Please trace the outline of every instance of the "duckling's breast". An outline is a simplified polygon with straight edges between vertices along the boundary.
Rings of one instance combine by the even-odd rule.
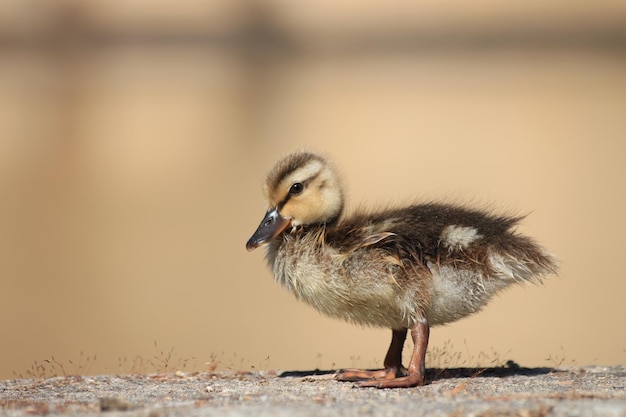
[[[312,233],[296,236],[287,233],[268,245],[267,261],[274,274],[277,281],[291,292],[299,299],[309,304],[325,315],[342,319],[357,324],[399,329],[411,327],[419,318],[419,312],[425,310],[420,304],[420,299],[426,304],[427,294],[418,294],[415,287],[407,284],[403,278],[402,268],[380,249],[364,249],[346,254],[329,245],[320,243],[319,235]]]

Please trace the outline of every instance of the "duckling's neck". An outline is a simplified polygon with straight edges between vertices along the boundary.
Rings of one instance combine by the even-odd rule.
[[[301,275],[300,271],[306,269],[304,265],[309,265],[309,274],[312,268],[316,269],[314,275],[320,274],[319,265],[334,251],[324,243],[327,223],[296,226],[271,240],[267,246],[266,258],[269,268],[273,271],[276,281],[291,291],[300,299],[301,280],[297,278]]]

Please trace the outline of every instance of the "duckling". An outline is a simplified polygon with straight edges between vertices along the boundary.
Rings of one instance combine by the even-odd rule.
[[[352,381],[363,387],[392,388],[420,386],[425,383],[425,358],[431,327],[453,322],[478,311],[497,293],[512,284],[528,282],[540,283],[544,276],[557,271],[557,260],[531,239],[513,230],[522,217],[507,216],[447,203],[426,203],[367,212],[362,211],[343,218],[344,192],[335,168],[323,157],[315,153],[297,152],[282,159],[267,176],[263,190],[269,206],[264,218],[246,245],[249,251],[265,244],[267,262],[277,281],[301,300],[328,316],[342,319],[355,324],[389,328],[392,332],[392,339],[381,370],[342,370],[335,377],[341,381]],[[409,329],[414,345],[408,368],[402,366],[402,350]]]

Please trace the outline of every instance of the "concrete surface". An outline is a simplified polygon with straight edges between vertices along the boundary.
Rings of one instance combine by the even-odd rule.
[[[93,416],[97,415],[151,417],[182,416],[335,416],[465,416],[626,416],[626,366],[584,367],[566,370],[543,368],[523,368],[510,361],[506,367],[479,369],[474,368],[428,369],[428,385],[410,389],[383,390],[354,388],[352,384],[333,380],[334,371],[227,373],[181,373],[138,375],[67,376],[42,379],[21,379],[0,381],[0,415],[10,417],[40,415]]]

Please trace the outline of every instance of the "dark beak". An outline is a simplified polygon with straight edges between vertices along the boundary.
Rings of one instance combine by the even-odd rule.
[[[277,207],[268,211],[255,232],[246,244],[247,251],[251,251],[267,242],[281,233],[290,225],[291,221],[281,216],[278,212]]]

